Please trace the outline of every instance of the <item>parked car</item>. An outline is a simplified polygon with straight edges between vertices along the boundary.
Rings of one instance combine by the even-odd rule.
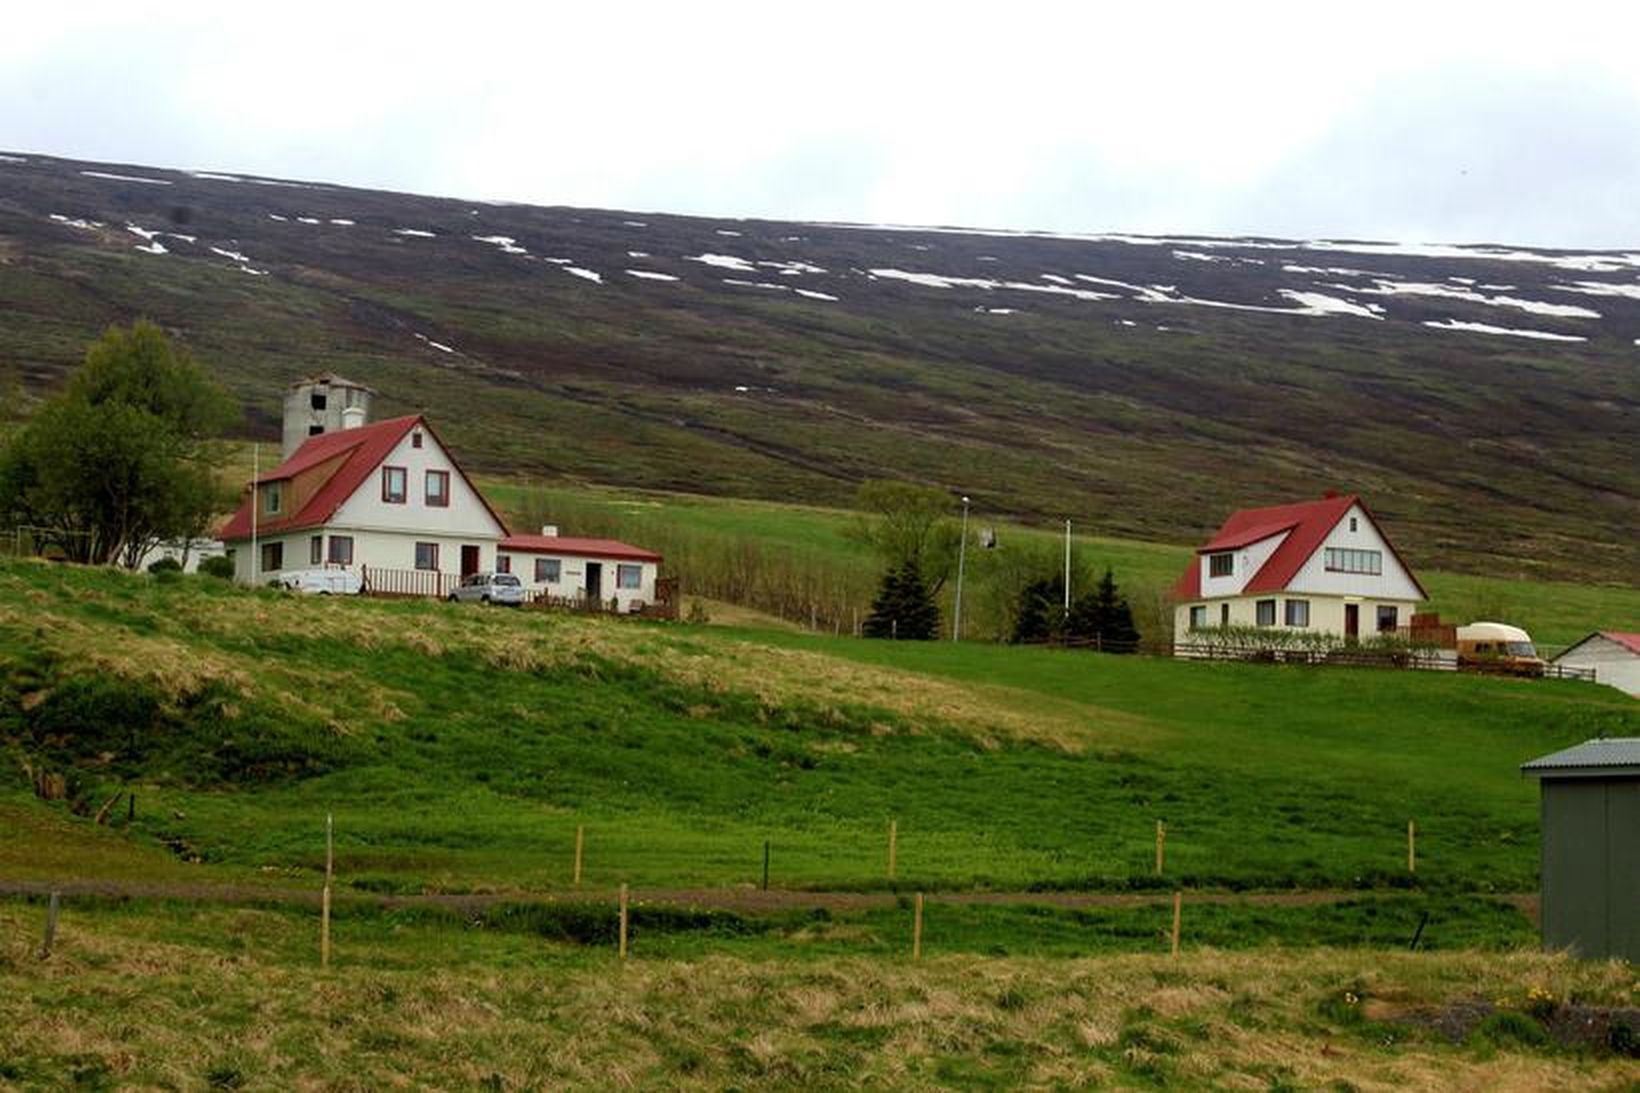
[[[1479,671],[1489,671],[1531,676],[1544,675],[1545,661],[1539,656],[1528,633],[1518,627],[1494,622],[1477,622],[1456,629],[1457,650],[1460,668]]]
[[[474,602],[512,606],[520,606],[524,601],[524,589],[518,577],[510,573],[482,572],[463,577],[447,598],[452,602]]]
[[[362,589],[362,583],[358,574],[339,568],[315,568],[284,572],[278,579],[278,583],[286,589],[306,594],[329,595],[358,595]]]

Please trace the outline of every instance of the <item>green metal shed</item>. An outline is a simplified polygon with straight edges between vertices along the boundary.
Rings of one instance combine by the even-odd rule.
[[[1521,765],[1522,775],[1539,778],[1541,790],[1541,924],[1543,943],[1546,949],[1566,949],[1584,958],[1621,958],[1640,963],[1640,738],[1594,739]]]

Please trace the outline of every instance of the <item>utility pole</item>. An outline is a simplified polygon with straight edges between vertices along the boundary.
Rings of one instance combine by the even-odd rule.
[[[962,600],[967,532],[970,498],[965,494],[961,499],[963,507],[961,526],[961,537],[959,543],[959,567],[954,601],[952,638],[954,642],[960,640]]]
[[[253,443],[253,476],[250,493],[251,511],[251,551],[250,586],[254,588],[259,584],[258,515],[259,501],[257,482],[259,475],[259,443]]]
[[[1064,615],[1068,619],[1071,603],[1071,521],[1068,517],[1065,521],[1064,581],[1064,598],[1063,607]]]

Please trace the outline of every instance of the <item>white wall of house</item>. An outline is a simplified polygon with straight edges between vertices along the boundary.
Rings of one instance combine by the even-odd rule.
[[[1595,681],[1615,687],[1631,695],[1640,696],[1640,656],[1621,644],[1596,634],[1555,659],[1554,663],[1567,667],[1595,670]]]
[[[1351,508],[1287,585],[1295,593],[1329,594],[1379,599],[1388,602],[1418,602],[1423,598],[1415,582],[1360,506]],[[1377,575],[1329,570],[1326,564],[1326,551],[1328,547],[1373,551],[1380,555],[1381,572]]]
[[[1275,624],[1268,629],[1320,632],[1342,637],[1345,633],[1346,604],[1355,603],[1359,611],[1358,636],[1365,639],[1377,633],[1379,607],[1395,607],[1397,627],[1407,626],[1420,601],[1416,599],[1397,599],[1336,596],[1310,593],[1282,592],[1273,594],[1196,600],[1179,604],[1175,609],[1174,630],[1176,644],[1190,644],[1191,607],[1205,607],[1205,625],[1209,628],[1221,626],[1222,605],[1229,604],[1229,626],[1257,627],[1257,603],[1270,599],[1275,602]],[[1287,600],[1300,600],[1308,603],[1309,625],[1302,627],[1285,625]]]
[[[587,594],[590,565],[599,567],[601,600],[607,602],[614,597],[621,613],[631,611],[634,603],[653,604],[656,599],[655,590],[659,566],[653,562],[613,558],[593,558],[574,555],[500,550],[497,557],[506,557],[512,573],[518,577],[526,590],[564,599],[584,599]],[[621,587],[622,566],[637,569],[636,587]],[[538,574],[537,560],[544,563],[543,572]],[[551,576],[555,567],[557,580],[542,579]]]
[[[352,561],[342,567],[358,573],[363,566],[371,569],[416,570],[418,542],[437,546],[437,572],[458,576],[461,571],[461,551],[464,546],[475,546],[478,551],[477,571],[493,570],[496,564],[495,539],[411,531],[380,531],[333,523],[323,528],[284,533],[258,539],[257,556],[265,557],[265,547],[274,543],[281,544],[282,561],[279,570],[269,571],[265,565],[258,563],[257,581],[264,584],[285,572],[332,566],[333,539],[352,539]],[[242,582],[251,581],[252,554],[248,540],[234,544],[236,578]],[[313,561],[313,541],[320,540],[318,562]]]
[[[1200,555],[1197,563],[1200,568],[1201,586],[1204,597],[1228,597],[1238,595],[1291,533],[1283,532],[1234,551],[1234,568],[1231,575],[1222,577],[1210,577],[1210,556],[1224,552],[1214,552]]]
[[[412,428],[372,474],[336,512],[330,522],[333,527],[375,531],[409,531],[424,535],[441,533],[470,541],[499,539],[505,532],[474,489],[470,487],[429,430]],[[384,502],[382,482],[385,467],[404,468],[406,485],[405,500],[401,503]],[[448,474],[449,504],[441,507],[426,504],[428,471],[439,471]],[[417,435],[422,438],[420,448],[414,446]]]

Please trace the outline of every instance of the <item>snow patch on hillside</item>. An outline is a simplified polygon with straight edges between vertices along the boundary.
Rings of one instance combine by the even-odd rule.
[[[797,295],[812,299],[832,302],[836,302],[840,299],[837,296],[818,291],[800,288],[794,288],[793,290]]]
[[[331,225],[346,226],[355,226],[355,221],[343,218],[332,218],[328,221]]]
[[[1559,291],[1586,294],[1586,295],[1640,299],[1640,284],[1617,284],[1601,282],[1579,281],[1569,285],[1556,285],[1552,287]],[[1482,286],[1490,288],[1496,286]]]
[[[398,228],[393,230],[393,234],[409,237],[424,238],[435,238],[437,234],[429,230],[410,228]]]
[[[563,266],[565,272],[596,283],[602,283],[603,279],[600,273],[585,268],[574,266]]]
[[[414,334],[414,337],[426,344],[431,348],[447,354],[452,354],[456,352],[454,348],[446,344],[435,341],[420,332]]]
[[[500,235],[482,236],[475,235],[470,238],[476,241],[491,244],[501,249],[504,253],[515,254],[527,254],[526,248],[518,246],[514,238]]]
[[[674,282],[680,280],[675,276],[653,271],[628,269],[624,272],[633,277],[648,280]]]
[[[152,230],[143,228],[128,221],[125,225],[125,230],[142,238],[146,241],[151,241],[157,236],[161,234],[161,231],[156,229]]]
[[[698,256],[688,256],[685,260],[699,262],[713,267],[748,273],[756,272],[756,265],[752,262],[735,256],[711,253],[705,253]]]
[[[1461,321],[1453,319],[1438,321],[1424,321],[1423,325],[1433,328],[1519,337],[1532,339],[1569,342],[1585,342],[1586,337],[1539,331],[1500,327],[1482,323]]]
[[[1332,287],[1351,292],[1372,295],[1420,295],[1454,299],[1491,306],[1513,308],[1535,314],[1555,317],[1576,318],[1601,318],[1599,311],[1575,305],[1557,304],[1507,296],[1489,296],[1466,287],[1436,283],[1400,282],[1378,278],[1372,287],[1361,287],[1335,283]]]
[[[83,176],[100,179],[163,186],[169,186],[173,184],[171,180],[137,176],[132,176],[86,170],[82,170],[78,173]]]
[[[0,154],[0,162],[19,164],[27,163],[29,161],[24,157],[15,156],[6,154]]]
[[[209,248],[211,252],[239,263],[248,263],[250,259],[240,252],[213,246]]]
[[[157,255],[162,255],[168,253],[168,249],[162,244],[156,241],[151,241],[144,245],[137,245],[134,249],[140,252]]]
[[[69,227],[84,230],[90,230],[99,229],[105,226],[103,222],[97,221],[91,221],[81,218],[70,218],[63,214],[53,213],[48,218]]]

